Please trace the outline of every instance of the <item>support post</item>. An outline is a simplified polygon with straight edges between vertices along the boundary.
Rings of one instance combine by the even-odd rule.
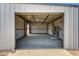
[[[31,34],[31,23],[29,26],[29,34]]]
[[[26,36],[26,22],[24,20],[24,36]]]
[[[52,35],[54,34],[54,30],[53,32],[54,28],[54,22],[52,22]]]
[[[48,33],[48,23],[47,25],[47,35]]]

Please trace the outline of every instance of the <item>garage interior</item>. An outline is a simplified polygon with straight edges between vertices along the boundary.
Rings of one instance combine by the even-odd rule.
[[[64,41],[64,13],[15,13],[15,24],[16,30],[15,28],[16,35],[15,33],[16,39],[16,49],[49,49],[52,48],[50,49],[55,48],[63,48],[64,43],[63,39]]]

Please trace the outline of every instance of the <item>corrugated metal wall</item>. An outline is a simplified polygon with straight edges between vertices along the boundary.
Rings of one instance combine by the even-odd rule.
[[[78,50],[79,48],[79,35],[78,37]],[[79,15],[79,6],[78,8],[78,17]],[[79,25],[78,27],[78,36],[79,34]],[[79,16],[78,18],[78,26],[79,24]]]
[[[1,31],[0,35],[1,33],[0,38],[0,50],[14,50],[15,48],[15,12],[47,12],[45,13],[49,12],[53,12],[51,13],[56,12],[64,12],[65,16],[64,18],[65,22],[64,20],[64,27],[65,25],[64,29],[65,33],[64,31],[64,39],[65,37],[64,42],[64,48],[69,49],[77,49],[78,47],[78,8],[76,7],[71,7],[57,6],[42,5],[37,4],[39,5],[34,4],[36,5],[32,4],[0,4],[0,33]]]
[[[15,18],[16,26],[16,34],[15,37],[16,35],[16,40],[24,36],[24,20],[23,20],[17,16],[15,16],[16,20]]]
[[[0,17],[0,29],[1,27],[1,15]],[[0,30],[0,41],[1,41],[1,28]],[[1,14],[1,4],[0,6],[0,16]],[[0,42],[0,43],[1,43],[1,42]]]
[[[59,33],[59,38],[63,40],[64,40],[64,17],[61,18],[55,21],[53,26],[58,27],[59,27],[58,31]],[[55,29],[53,28],[52,27],[52,23],[49,23],[48,26],[48,33],[52,35],[55,33],[52,33],[52,29]]]
[[[1,12],[0,10],[1,16],[0,14],[1,18],[0,20],[1,20],[0,24],[1,22],[1,29],[0,27],[1,33],[0,46],[0,50],[11,50],[15,49],[15,43],[14,45],[15,39],[15,23],[14,10],[14,5],[13,4],[9,5],[11,4],[0,4],[1,6],[0,5],[1,9]]]
[[[31,27],[31,33],[47,33],[47,25],[46,24],[36,23],[37,24],[32,24]]]

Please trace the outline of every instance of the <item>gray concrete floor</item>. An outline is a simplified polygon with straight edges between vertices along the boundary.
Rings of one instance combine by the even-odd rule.
[[[55,48],[63,48],[63,41],[55,38],[56,37],[53,37],[47,34],[31,34],[28,36],[23,38],[16,41],[16,49],[49,49],[52,48],[50,49]]]

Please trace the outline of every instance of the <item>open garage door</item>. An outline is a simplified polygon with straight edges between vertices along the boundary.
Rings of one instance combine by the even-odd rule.
[[[63,44],[64,40],[63,42],[64,38],[64,13],[16,13],[15,17],[16,15],[16,49],[41,49],[56,48],[63,48]]]

